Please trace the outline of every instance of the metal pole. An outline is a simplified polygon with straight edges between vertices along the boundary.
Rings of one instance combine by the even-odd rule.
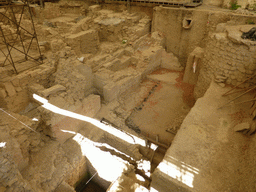
[[[34,32],[32,40],[33,40],[34,37],[36,40],[37,45],[38,49],[41,59],[41,60],[43,64],[43,61],[41,52],[40,47],[38,41],[37,35],[35,31],[35,27],[31,11],[31,9],[28,3],[28,0],[25,0],[25,4],[27,5],[29,12],[29,13],[31,20]],[[28,49],[27,54],[29,50],[30,49]]]
[[[13,7],[11,7],[11,9],[13,16],[14,22],[16,26],[17,30],[17,34],[19,37],[23,48],[24,52],[26,52],[23,42],[19,28],[20,28],[20,25],[24,10],[24,6],[22,6],[22,10],[19,22],[18,24],[15,14],[13,10]],[[27,57],[25,54],[25,58],[27,61]]]
[[[242,82],[234,87],[230,90],[222,95],[223,96],[225,96],[230,92],[236,88],[250,79],[256,76],[256,74],[253,75]]]
[[[222,106],[217,109],[220,109],[224,107],[224,106],[235,100],[249,92],[255,89],[256,87],[255,85],[254,87],[248,90],[242,94],[241,94],[233,99],[226,103]]]
[[[6,45],[8,52],[8,53],[10,56],[11,62],[16,73],[17,75],[18,73],[14,64],[13,57],[12,59],[11,53],[9,49],[9,46],[7,42],[6,41],[4,33],[1,26],[0,25],[0,29],[2,33],[4,41]]]

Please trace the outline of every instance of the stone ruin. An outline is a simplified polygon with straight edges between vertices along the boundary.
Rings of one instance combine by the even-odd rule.
[[[251,39],[243,38],[250,30],[255,28],[256,17],[253,8],[253,2],[241,3],[242,9],[236,11],[223,8],[230,5],[228,1],[209,1],[201,2],[179,1],[179,7],[170,7],[171,2],[161,5],[155,2],[133,2],[129,5],[110,1],[103,2],[75,1],[63,1],[57,2],[45,2],[45,7],[30,5],[38,44],[34,42],[25,41],[24,45],[29,46],[29,54],[36,57],[42,52],[42,64],[32,60],[17,62],[21,56],[18,51],[12,50],[12,56],[15,61],[16,73],[10,62],[3,63],[3,59],[8,54],[6,48],[0,44],[0,191],[101,191],[156,191],[160,192],[175,191],[255,191],[254,179],[255,155],[254,149],[256,124],[255,96],[256,44]],[[7,19],[0,23],[1,30],[8,35],[9,43],[17,38],[17,31]],[[13,14],[18,18],[22,18],[20,25],[28,31],[33,31],[30,18],[27,14],[19,15],[18,11]],[[0,14],[6,9],[0,5]],[[22,47],[22,43],[17,43],[17,47]]]

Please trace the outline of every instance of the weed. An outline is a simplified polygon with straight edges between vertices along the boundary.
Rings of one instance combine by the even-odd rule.
[[[252,20],[250,19],[246,21],[246,24],[254,24],[256,23]]]
[[[233,1],[235,2],[230,2],[231,7],[229,8],[232,10],[236,10],[242,6],[240,5],[239,4],[238,6],[237,1]]]

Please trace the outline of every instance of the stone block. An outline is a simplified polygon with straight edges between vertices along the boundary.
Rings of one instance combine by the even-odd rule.
[[[23,90],[21,87],[15,87],[16,92],[19,92]]]
[[[158,46],[154,47],[152,47],[148,49],[147,50],[142,52],[142,56],[146,59],[144,62],[148,62],[145,69],[142,73],[144,74],[142,75],[148,75],[148,74],[156,69],[161,66],[162,54],[162,53],[164,50],[162,47]]]
[[[120,81],[113,83],[107,84],[107,85],[103,87],[103,92],[104,100],[108,102],[109,102],[115,99],[121,94],[125,91],[126,91],[134,87],[136,87],[140,84],[141,76],[142,75],[137,75],[135,76],[130,76],[120,80]]]
[[[42,70],[38,71],[38,77],[40,77],[40,79],[47,79],[51,73],[52,74],[55,70],[55,68],[53,67],[49,67],[47,68],[46,68]]]
[[[19,79],[20,85],[21,86],[25,86],[29,84],[30,80],[30,75],[25,73],[21,73],[23,74],[19,74],[19,75],[15,77]]]
[[[89,23],[92,21],[90,17],[85,17],[87,18],[84,18],[79,21],[78,22],[72,29],[71,33],[74,34],[78,33],[82,31],[85,31],[89,29]]]
[[[227,24],[225,23],[219,23],[216,27],[216,32],[220,33],[225,32],[225,29],[227,28],[225,28]]]
[[[39,94],[39,92],[40,92],[45,89],[44,88],[42,85],[35,83],[33,84],[28,86],[29,93],[30,91],[32,94],[36,93],[34,94]]]
[[[126,49],[125,47],[124,54],[127,56],[132,56],[134,53],[134,49],[131,47],[127,47]]]
[[[103,70],[98,72],[94,74],[93,83],[94,87],[98,89],[100,93],[103,93],[103,87],[108,84],[111,78],[110,79],[110,75],[114,72],[112,72],[106,69]]]
[[[128,67],[131,63],[131,57],[123,56],[121,59],[121,69],[124,69]]]
[[[55,53],[63,49],[66,45],[62,40],[58,39],[59,40],[53,40],[51,43],[51,49],[53,53]]]
[[[124,56],[120,59],[116,59],[111,62],[108,63],[104,65],[104,67],[112,71],[117,71],[127,68],[131,63],[131,57],[128,57]]]
[[[177,57],[175,57],[173,53],[168,53],[165,51],[162,52],[161,67],[166,69],[178,71],[181,71],[185,68],[181,66],[179,62]]]
[[[7,97],[7,93],[6,93],[5,89],[0,88],[0,98],[3,98]]]
[[[52,125],[51,130],[52,128],[52,133],[53,135],[59,142],[64,143],[67,139],[71,137],[81,129],[86,123],[85,121],[79,120],[78,119],[60,115],[58,114],[54,114],[54,115],[49,122],[47,123]],[[62,103],[65,105],[63,108],[67,110],[78,114],[87,117],[93,117],[97,114],[101,107],[100,95],[90,95],[83,100],[83,101],[78,104],[74,106],[67,107],[66,108],[66,103]]]
[[[139,21],[138,27],[137,25],[136,28],[135,32],[136,36],[141,37],[147,34],[149,34],[150,31],[151,19],[150,19],[146,17],[142,19]]]
[[[49,88],[42,91],[41,90],[41,94],[45,97],[49,97],[47,96],[55,94],[61,91],[65,91],[67,89],[63,86],[58,84],[59,85],[55,85]]]
[[[71,35],[66,38],[66,43],[70,46],[71,46],[73,50],[75,50],[76,53],[81,53],[85,54],[90,53],[94,54],[97,52],[99,45],[99,39],[98,32],[95,30],[86,30],[88,31],[83,31],[76,34],[73,34]]]
[[[7,82],[3,83],[5,87],[5,89],[8,94],[8,96],[10,96],[11,97],[16,95],[16,91],[14,87],[11,82]]]
[[[108,69],[112,71],[118,71],[121,65],[121,60],[119,59],[114,59],[114,60],[103,65],[106,69]]]
[[[120,49],[114,53],[113,56],[117,58],[121,58],[125,53],[125,50],[124,49]]]
[[[58,192],[75,192],[75,189],[65,182],[64,181],[53,191]]]
[[[237,125],[234,127],[234,131],[238,132],[241,131],[247,130],[250,129],[250,123],[246,122],[242,123],[241,123]]]
[[[84,64],[81,63],[81,64],[76,65],[76,68],[78,71],[84,78],[85,79],[83,84],[83,88],[85,91],[90,89],[93,85],[93,76],[92,69],[88,66]]]
[[[20,82],[18,78],[13,78],[11,81],[13,85],[13,86],[18,87],[20,86]]]
[[[38,73],[42,70],[40,69],[35,69],[37,70],[30,71],[28,74],[33,78],[38,76]]]
[[[91,12],[95,12],[101,10],[101,6],[99,5],[93,5],[89,7],[89,11]]]
[[[116,18],[112,17],[114,18],[108,18],[102,19],[98,21],[94,21],[100,26],[99,34],[100,40],[103,41],[109,41],[113,42],[115,41],[119,41],[123,40],[122,37],[122,26],[124,26],[125,22],[125,20],[121,18]]]
[[[9,77],[8,76],[8,70],[6,68],[2,67],[1,66],[2,63],[0,63],[0,74],[1,78]]]

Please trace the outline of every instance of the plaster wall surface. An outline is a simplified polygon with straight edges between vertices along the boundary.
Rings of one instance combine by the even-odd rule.
[[[188,57],[191,52],[197,47],[205,48],[208,44],[208,36],[210,32],[214,32],[216,28],[219,23],[223,23],[230,22],[229,26],[230,25],[242,25],[246,24],[250,20],[256,23],[255,16],[251,15],[245,15],[237,14],[227,9],[210,8],[205,6],[189,9],[181,8],[159,7],[155,7],[153,13],[152,32],[158,31],[164,34],[165,40],[165,47],[167,52],[171,52],[178,57],[181,64],[185,66]],[[190,27],[183,27],[183,23],[184,19],[191,20]]]
[[[167,42],[165,43],[167,52],[172,52],[176,55],[183,66],[185,66],[187,57],[196,47],[200,46],[204,46],[204,41],[202,41],[206,38],[207,32],[207,23],[209,15],[208,11],[195,11],[195,9],[187,9],[181,8],[179,9],[175,8],[159,7],[155,7],[153,13],[154,15],[152,25],[152,32],[159,31],[163,33]],[[191,28],[187,29],[183,28],[183,19],[188,19],[192,20]]]
[[[218,109],[219,103],[226,102],[227,98],[220,96],[229,89],[224,89],[215,83],[213,83],[202,98],[198,99],[195,105],[186,117],[171,146],[168,150],[163,160],[153,174],[152,179],[151,187],[159,191],[212,191],[255,191],[255,186],[251,182],[253,178],[254,174],[250,174],[249,170],[253,170],[255,166],[255,161],[251,161],[254,152],[251,150],[255,143],[255,136],[248,137],[238,132],[234,132],[233,127],[237,120],[234,115],[246,108],[230,107]],[[245,105],[241,107],[249,107]]]

